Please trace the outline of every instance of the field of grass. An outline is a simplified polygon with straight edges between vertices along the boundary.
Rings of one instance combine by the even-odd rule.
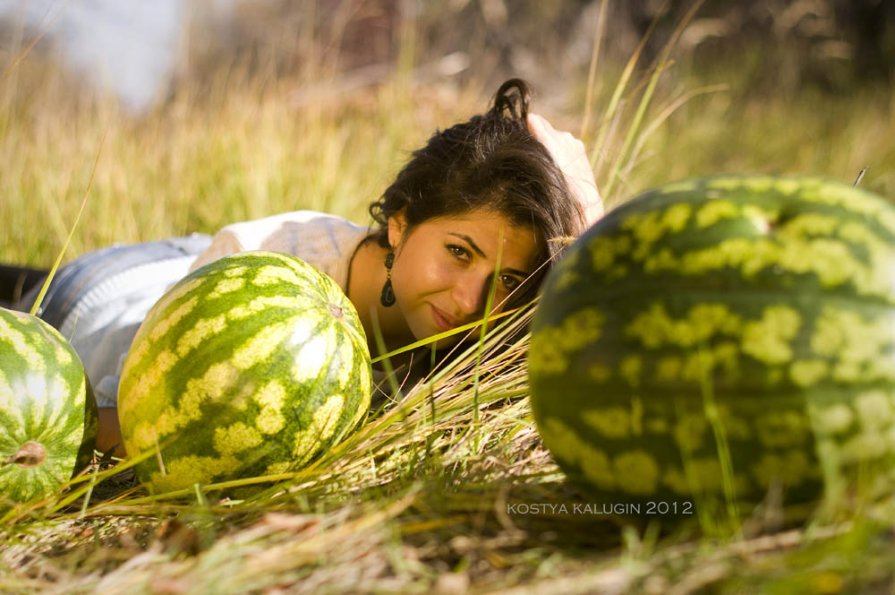
[[[890,592],[895,585],[891,505],[883,504],[785,531],[713,532],[713,527],[674,532],[628,527],[610,515],[522,514],[511,504],[589,502],[589,497],[568,484],[538,440],[527,398],[523,342],[478,361],[475,350],[427,382],[305,471],[259,482],[259,491],[219,484],[159,497],[148,496],[121,467],[99,464],[65,496],[7,511],[0,522],[0,592],[120,593],[403,592],[687,593],[700,591],[805,593]],[[475,80],[418,85],[400,73],[384,83],[349,94],[302,102],[300,93],[323,81],[223,76],[200,89],[185,86],[152,113],[134,120],[109,101],[92,102],[68,94],[64,76],[52,67],[10,63],[0,84],[0,260],[48,267],[60,251],[85,195],[86,210],[65,259],[117,242],[134,242],[215,229],[229,222],[299,208],[325,210],[367,223],[366,206],[385,188],[406,157],[432,131],[483,110],[492,90]],[[692,176],[737,172],[812,173],[850,182],[866,167],[862,187],[895,197],[895,97],[888,88],[861,88],[837,97],[806,89],[780,94],[745,87],[738,63],[696,73],[670,63],[626,77],[623,65],[600,65],[590,86],[586,72],[570,83],[579,99],[559,113],[544,112],[556,125],[582,134],[590,149],[599,184],[610,207],[653,185]],[[480,346],[488,354],[501,337],[494,335]]]

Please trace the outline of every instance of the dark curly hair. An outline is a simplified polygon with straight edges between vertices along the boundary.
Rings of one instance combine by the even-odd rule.
[[[379,200],[370,206],[369,211],[379,228],[374,237],[382,247],[388,247],[387,222],[390,217],[402,211],[408,224],[407,231],[432,218],[460,215],[469,211],[484,208],[498,212],[514,224],[535,229],[538,246],[538,269],[513,295],[507,306],[521,305],[532,299],[549,267],[562,249],[564,242],[550,240],[577,236],[586,228],[582,209],[571,193],[561,172],[545,148],[527,129],[527,116],[531,93],[525,81],[515,78],[502,83],[488,112],[432,135],[425,146],[417,150]]]

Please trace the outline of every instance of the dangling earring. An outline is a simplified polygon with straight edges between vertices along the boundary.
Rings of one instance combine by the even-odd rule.
[[[385,267],[387,271],[387,278],[381,292],[380,301],[384,307],[391,307],[396,303],[396,299],[392,285],[391,278],[391,270],[394,263],[395,255],[393,251],[389,251],[385,260]]]

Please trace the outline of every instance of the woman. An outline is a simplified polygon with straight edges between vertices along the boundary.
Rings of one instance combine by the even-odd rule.
[[[434,134],[423,148],[416,151],[392,184],[369,209],[376,226],[368,229],[331,215],[299,211],[227,226],[212,237],[197,235],[154,243],[113,247],[83,256],[61,269],[42,305],[42,317],[61,330],[81,356],[100,405],[100,433],[96,447],[105,452],[119,443],[116,403],[118,376],[124,356],[143,317],[166,288],[187,273],[230,253],[261,249],[296,254],[335,279],[357,309],[375,355],[374,327],[381,333],[388,351],[482,318],[489,291],[496,284],[495,311],[531,301],[549,265],[557,256],[563,243],[550,240],[575,236],[602,214],[602,205],[582,143],[567,133],[558,133],[544,118],[528,113],[529,91],[525,82],[514,78],[500,87],[488,112]],[[455,335],[438,341],[437,347],[447,347],[460,339]]]

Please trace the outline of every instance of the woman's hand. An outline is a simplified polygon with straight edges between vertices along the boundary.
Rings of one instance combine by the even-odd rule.
[[[564,174],[570,190],[582,206],[587,226],[591,225],[604,215],[603,205],[583,142],[570,133],[558,131],[542,116],[530,113],[527,119],[528,128],[534,137],[546,147],[553,160]]]

